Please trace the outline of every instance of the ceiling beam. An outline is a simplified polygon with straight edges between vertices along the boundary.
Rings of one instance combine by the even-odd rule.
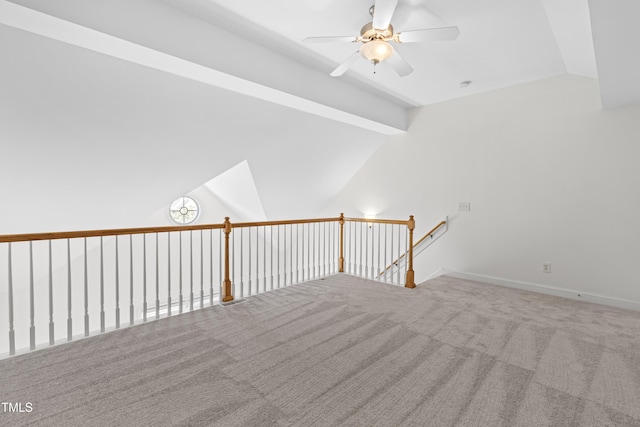
[[[210,85],[262,100],[386,135],[402,134],[406,129],[406,110],[381,100],[379,105],[373,105],[373,110],[385,109],[391,113],[373,116],[365,111],[356,111],[352,108],[342,108],[272,87],[278,85],[268,85],[217,70],[208,66],[155,49],[42,12],[4,0],[0,0],[0,23],[15,28],[85,49]],[[372,108],[371,101],[362,107]]]

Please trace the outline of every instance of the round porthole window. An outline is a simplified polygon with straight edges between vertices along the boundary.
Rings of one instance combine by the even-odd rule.
[[[186,224],[190,224],[196,221],[200,213],[200,209],[198,203],[194,199],[185,196],[179,198],[172,203],[170,207],[170,216],[176,223],[184,225]]]

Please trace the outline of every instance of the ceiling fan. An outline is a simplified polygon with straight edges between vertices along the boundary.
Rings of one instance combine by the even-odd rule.
[[[372,17],[372,21],[363,26],[359,36],[343,36],[311,37],[305,38],[302,42],[313,43],[338,42],[358,42],[362,43],[358,51],[353,54],[342,63],[330,74],[334,77],[341,76],[359,59],[360,54],[374,65],[374,72],[377,64],[386,60],[400,77],[408,75],[413,71],[412,67],[397,53],[389,42],[400,43],[408,43],[430,41],[440,41],[455,40],[460,32],[457,26],[415,30],[395,33],[393,27],[390,23],[399,0],[376,0],[369,10]]]

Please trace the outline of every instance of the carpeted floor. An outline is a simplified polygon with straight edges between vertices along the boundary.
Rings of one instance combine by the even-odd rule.
[[[444,276],[425,283],[413,290],[376,283],[344,274],[255,296],[231,306],[215,307],[0,361],[0,401],[31,403],[32,412],[12,413],[0,410],[0,425],[84,426],[157,426],[161,425],[202,426],[559,426],[640,426],[640,313],[456,279]]]

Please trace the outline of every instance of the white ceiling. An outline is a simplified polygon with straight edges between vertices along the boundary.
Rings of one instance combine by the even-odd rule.
[[[397,32],[454,25],[459,27],[461,34],[456,41],[395,45],[396,49],[414,68],[414,73],[406,77],[399,77],[383,62],[373,74],[373,66],[362,59],[351,69],[350,75],[414,106],[419,106],[565,73],[571,66],[571,72],[595,77],[596,72],[586,0],[543,1],[533,0],[516,2],[509,0],[400,0],[392,21]],[[257,39],[263,36],[265,45],[283,52],[298,60],[304,61],[305,55],[314,54],[326,62],[324,69],[327,73],[357,50],[358,46],[350,43],[302,44],[304,37],[330,35],[357,36],[362,26],[371,20],[368,10],[374,0],[339,1],[325,0],[279,0],[275,1],[191,0],[185,2],[176,0],[171,3],[220,24],[213,16],[222,16],[230,12],[247,20],[228,27],[231,31]],[[472,86],[460,88],[460,82],[472,80]],[[272,32],[269,37],[260,33]]]
[[[340,79],[327,75],[358,47],[351,44],[304,44],[300,41],[307,36],[356,35],[367,21],[372,0],[241,0],[55,0],[0,0],[0,146],[4,162],[0,172],[0,194],[25,213],[0,212],[0,233],[132,225],[176,198],[246,160],[267,219],[314,216],[389,136],[405,132],[409,108],[566,73],[599,78],[605,108],[640,102],[640,87],[633,80],[640,70],[639,34],[633,21],[640,11],[633,0],[456,0],[400,0],[392,22],[397,31],[457,25],[461,36],[453,42],[405,44],[396,48],[416,71],[403,79],[382,63],[374,76],[372,66],[362,59]],[[470,87],[460,88],[460,81],[472,81]],[[49,207],[47,217],[41,214],[42,205]],[[72,208],[81,203],[83,215]]]
[[[396,31],[403,31],[457,25],[462,33],[456,41],[396,45],[396,49],[414,68],[414,73],[407,77],[400,78],[383,62],[374,76],[372,65],[364,60],[357,62],[350,74],[415,106],[422,105],[563,73],[567,70],[541,0],[515,2],[510,0],[466,0],[453,2],[448,0],[401,0],[392,21]],[[336,1],[326,0],[278,0],[274,1],[190,0],[191,10],[211,8],[213,4],[227,9],[299,46],[305,37],[330,35],[357,36],[362,26],[371,20],[368,10],[373,0]],[[329,71],[357,50],[358,46],[350,43],[306,44],[306,49],[328,60],[329,67],[324,71]],[[574,30],[589,23],[576,19],[569,23]],[[460,81],[472,80],[473,85],[466,89],[460,89]],[[235,31],[241,34],[246,30],[239,26]],[[589,45],[590,39],[579,41]]]
[[[395,45],[396,49],[414,68],[414,73],[406,77],[398,77],[387,64],[380,64],[374,75],[372,65],[362,59],[342,79],[374,91],[381,91],[403,105],[420,106],[566,73],[596,78],[600,72],[604,108],[611,108],[640,103],[640,87],[633,80],[640,70],[640,55],[637,48],[640,41],[640,27],[636,24],[640,11],[640,3],[632,0],[528,0],[515,2],[507,0],[400,0],[392,21],[396,32],[456,25],[462,32],[456,41]],[[357,36],[362,26],[371,20],[368,9],[376,0],[276,0],[267,2],[256,0],[164,0],[169,4],[304,63],[328,73],[360,46],[349,43],[305,44],[301,41],[308,36]],[[462,81],[472,81],[468,87],[459,86]]]

